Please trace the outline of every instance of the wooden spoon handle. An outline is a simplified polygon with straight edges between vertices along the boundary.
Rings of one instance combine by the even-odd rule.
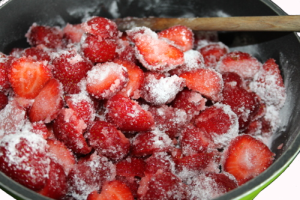
[[[120,30],[126,30],[135,27],[145,26],[150,28],[150,29],[159,31],[177,25],[183,25],[188,27],[193,30],[210,31],[291,31],[300,32],[300,15],[287,15],[285,16],[260,16],[238,17],[218,17],[196,18],[156,18],[152,17],[146,18],[120,18],[115,20]]]

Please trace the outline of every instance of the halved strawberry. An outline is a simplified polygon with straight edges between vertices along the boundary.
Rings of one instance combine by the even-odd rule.
[[[223,170],[233,175],[237,179],[239,186],[245,183],[253,178],[257,176],[268,168],[272,163],[274,159],[274,155],[266,145],[260,141],[248,135],[240,135],[231,141],[231,142],[223,157],[224,161],[223,166]]]
[[[130,62],[137,63],[137,59],[135,55],[135,53],[134,46],[130,44],[130,42],[126,39],[122,39],[127,36],[126,35],[126,33],[124,37],[123,35],[122,38],[117,40],[117,45],[118,43],[116,50],[117,55],[116,57],[117,59],[126,60]]]
[[[133,194],[132,193],[129,187],[125,184],[118,180],[115,180],[108,182],[103,185],[100,195],[97,191],[93,191],[87,198],[87,200],[134,200]]]
[[[127,97],[118,94],[109,99],[106,104],[107,112],[107,120],[112,123],[118,128],[123,131],[145,131],[150,130],[152,129],[154,125],[154,121],[153,117],[151,113],[145,110],[135,101],[134,101]]]
[[[187,87],[192,90],[196,91],[213,101],[220,101],[221,99],[221,94],[223,87],[223,82],[222,78],[220,74],[214,70],[209,68],[207,69],[199,69],[195,71],[183,73],[179,76],[185,79]]]
[[[76,154],[88,154],[92,149],[87,143],[83,135],[83,130],[85,130],[87,126],[86,125],[82,119],[78,118],[74,111],[72,109],[68,108],[63,108],[59,113],[53,124],[53,131],[56,138],[61,141]]]
[[[146,164],[145,171],[146,174],[155,174],[159,171],[168,172],[175,172],[175,164],[171,156],[169,155],[165,152],[159,152],[152,154],[150,157],[145,160]]]
[[[128,186],[131,191],[132,194],[135,199],[138,198],[137,192],[139,187],[140,179],[139,177],[128,177],[124,176],[116,175],[116,180],[120,181]]]
[[[34,102],[32,106],[29,111],[28,115],[31,122],[44,121],[42,122],[48,123],[55,119],[58,114],[58,113],[63,106],[63,102],[62,95],[63,91],[62,86],[59,81],[55,79],[51,79],[51,80],[47,82],[47,83],[36,97]]]
[[[49,54],[50,53],[46,51],[44,46],[42,45],[40,45],[36,47],[32,47],[25,49],[22,55],[26,57],[30,57],[38,61],[50,61],[51,59],[51,58]]]
[[[107,122],[103,121],[95,121],[92,125],[88,132],[86,137],[88,138],[90,146],[94,148],[99,154],[103,155],[112,160],[117,161],[123,159],[129,152],[130,144],[129,140],[125,137],[123,133],[120,131],[113,125]]]
[[[164,30],[163,30],[158,33],[158,37],[167,39],[171,41],[171,43],[174,43],[174,46],[178,47],[180,49],[184,52],[189,50],[193,48],[194,42],[194,35],[192,31],[192,30],[185,26],[179,25],[177,25]]]
[[[63,28],[62,33],[63,31],[63,37],[67,42],[68,43],[78,43],[80,42],[82,37],[84,33],[84,31],[82,27],[82,24],[71,24],[67,23],[67,25]]]
[[[210,43],[200,48],[199,51],[202,55],[203,56],[206,67],[215,68],[218,62],[221,58],[223,56],[229,52],[229,48],[222,43],[220,42],[216,43]]]
[[[127,158],[122,160],[116,163],[116,174],[120,176],[131,177],[138,177],[142,178],[144,175],[146,164],[144,160],[140,158],[129,157]]]
[[[35,98],[42,89],[44,86],[50,79],[52,75],[50,70],[47,65],[41,62],[36,61],[30,58],[23,57],[18,59],[17,59],[12,62],[11,67],[8,74],[11,85],[14,91],[18,96],[26,98],[31,99]]]
[[[96,64],[87,74],[87,92],[96,98],[101,99],[108,99],[117,94],[120,90],[124,88],[128,82],[128,73],[126,69],[126,68],[119,64],[111,62],[105,62],[107,63],[100,64]]]
[[[152,71],[154,70],[161,71],[168,71],[175,68],[179,65],[183,64],[184,60],[184,55],[182,51],[163,40],[158,38],[157,34],[151,30],[145,27],[134,28],[126,32],[127,34],[134,43],[135,44],[136,56],[141,63],[148,69]]]
[[[238,51],[234,51],[236,52],[231,52],[223,56],[219,63],[218,63],[216,68],[220,73],[229,72],[234,72],[238,74],[245,79],[249,78],[253,78],[256,73],[261,69],[262,65],[258,60],[247,53]]]

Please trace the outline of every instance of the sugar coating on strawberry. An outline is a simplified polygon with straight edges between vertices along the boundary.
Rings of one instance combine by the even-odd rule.
[[[0,143],[0,171],[1,171],[13,179],[26,187],[36,191],[43,188],[46,182],[46,178],[48,178],[50,160],[47,155],[47,145],[46,141],[41,136],[31,132],[24,128],[21,132],[20,129],[17,133],[13,134],[5,135],[2,139]]]
[[[145,75],[145,80],[143,85],[141,89],[141,94],[144,99],[148,102],[155,105],[160,105],[170,103],[176,97],[177,93],[181,91],[185,85],[185,80],[175,75],[169,77],[165,77],[157,78],[152,74],[150,73]]]
[[[78,43],[80,42],[82,37],[84,33],[84,31],[81,24],[71,24],[67,23],[65,27],[64,27],[62,31],[63,33],[63,38],[69,43]]]
[[[144,27],[138,27],[130,30],[126,31],[127,34],[135,44],[135,50],[137,59],[143,64],[143,66],[152,71],[155,70],[165,72],[163,71],[168,71],[175,68],[180,65],[184,63],[184,55],[182,51],[175,47],[169,44],[165,41],[158,38],[157,34],[148,28]]]
[[[120,176],[131,177],[138,177],[142,178],[144,175],[146,168],[146,162],[142,159],[141,158],[127,157],[127,158],[120,161],[116,163],[116,174]]]
[[[206,67],[215,68],[216,68],[218,62],[222,57],[228,53],[229,53],[229,49],[226,45],[221,42],[216,42],[218,43],[209,43],[206,45],[202,46],[199,50],[204,59],[205,65]]]
[[[30,57],[38,61],[48,61],[48,63],[51,59],[50,55],[50,51],[47,49],[43,45],[39,45],[36,47],[32,47],[28,48],[23,51],[22,55],[26,57]]]
[[[169,155],[165,152],[159,152],[152,154],[150,157],[145,160],[146,165],[145,168],[145,173],[148,174],[155,174],[159,171],[175,173],[175,164],[171,156]]]
[[[269,105],[274,105],[278,107],[280,109],[283,105],[285,101],[286,97],[286,94],[282,76],[281,77],[279,66],[276,64],[274,59],[269,59],[264,63],[262,68],[255,76],[253,82],[250,83],[250,88],[255,92]]]
[[[10,60],[9,57],[4,54],[0,53],[0,91],[4,92],[5,91],[9,88],[10,88],[10,85],[8,77],[8,69],[10,64]]]
[[[246,79],[248,78],[252,79],[257,72],[261,69],[262,65],[257,59],[253,57],[249,54],[244,52],[234,51],[236,52],[231,52],[223,56],[221,60],[218,63],[216,68],[220,73],[229,72],[234,72],[238,74],[242,77]]]
[[[185,26],[179,25],[177,25],[164,30],[163,30],[158,33],[158,37],[160,38],[164,38],[170,41],[171,43],[172,44],[180,49],[184,52],[185,52],[193,48],[194,44],[194,35],[192,31],[192,30]]]
[[[87,74],[87,89],[88,93],[95,97],[99,99],[108,99],[110,98],[119,92],[124,87],[125,87],[129,80],[128,79],[128,73],[126,68],[116,63],[111,62],[107,62],[103,64],[96,64]]]
[[[227,146],[230,141],[237,136],[239,132],[238,119],[237,115],[231,110],[230,106],[219,103],[217,103],[212,106],[207,108],[203,111],[197,116],[195,118],[195,125],[202,129],[207,133],[211,135],[213,139],[215,144],[221,148]]]
[[[136,59],[134,47],[128,40],[118,39],[117,42],[117,46],[116,51],[117,55],[116,57],[117,59],[126,60],[135,63],[137,63],[137,59]]]
[[[262,133],[263,138],[270,138],[274,132],[278,129],[279,126],[281,121],[279,115],[279,111],[277,108],[277,107],[271,105],[266,107],[266,113],[262,119]],[[265,142],[266,145],[270,146],[270,144]]]

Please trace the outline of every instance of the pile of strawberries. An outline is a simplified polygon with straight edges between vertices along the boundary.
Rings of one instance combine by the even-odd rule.
[[[285,89],[279,68],[274,59],[270,59],[262,63],[248,53],[236,51],[231,52],[227,46],[217,40],[208,40],[208,35],[196,33],[184,26],[175,26],[160,32],[155,32],[145,27],[134,28],[125,32],[118,31],[117,26],[113,21],[100,17],[93,17],[81,24],[68,24],[62,28],[33,24],[27,32],[26,37],[30,47],[25,49],[16,48],[8,55],[0,53],[0,171],[26,187],[50,198],[65,200],[100,200],[117,199],[121,200],[138,199],[142,200],[165,199],[184,200],[211,199],[221,195],[245,183],[260,174],[272,164],[274,155],[267,146],[267,142],[279,126],[279,111],[283,105],[286,97]]]

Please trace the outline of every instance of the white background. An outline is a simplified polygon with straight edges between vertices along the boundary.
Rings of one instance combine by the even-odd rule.
[[[259,194],[254,200],[293,200],[300,199],[300,154],[292,163],[282,175],[280,176],[272,183]],[[300,15],[300,0],[272,0],[287,13],[291,15]],[[13,200],[15,199],[8,195],[0,189],[0,200]]]

